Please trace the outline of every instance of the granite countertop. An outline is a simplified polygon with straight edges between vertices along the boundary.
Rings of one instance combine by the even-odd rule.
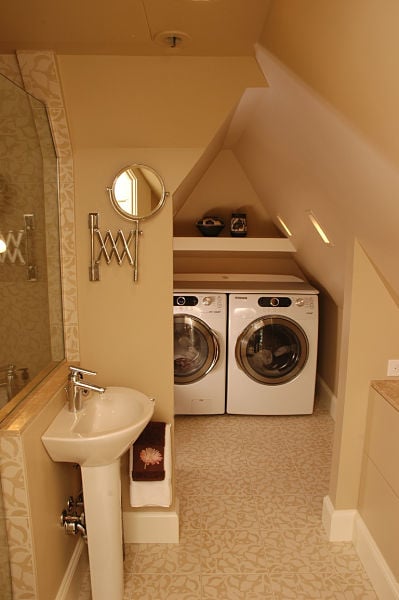
[[[371,382],[371,387],[374,389],[388,402],[399,412],[399,379],[394,380],[376,380]]]

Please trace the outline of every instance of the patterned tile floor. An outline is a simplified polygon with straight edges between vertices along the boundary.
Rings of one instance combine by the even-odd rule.
[[[322,498],[328,491],[333,428],[333,421],[327,413],[317,409],[312,416],[269,417],[225,415],[217,416],[180,416],[176,418],[176,446],[177,492],[180,502],[181,539],[180,544],[127,544],[125,564],[125,600],[333,600],[377,600],[376,596],[351,543],[328,543],[321,525]]]

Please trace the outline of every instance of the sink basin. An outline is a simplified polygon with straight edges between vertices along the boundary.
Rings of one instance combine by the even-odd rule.
[[[76,412],[70,412],[65,404],[41,438],[48,453],[54,461],[78,463],[81,467],[85,518],[90,568],[91,587],[93,600],[124,600],[123,542],[121,500],[120,457],[138,437],[153,416],[155,401],[139,391],[124,387],[107,387],[104,392],[91,391],[87,398],[83,399],[83,410]]]
[[[67,404],[63,407],[41,438],[44,445],[51,458],[58,462],[73,462],[85,467],[108,465],[118,460],[121,456],[138,437],[152,417],[154,410],[154,401],[142,393],[131,388],[121,387],[107,387],[104,393],[91,392],[87,398],[83,400],[83,409],[75,413],[69,411]]]

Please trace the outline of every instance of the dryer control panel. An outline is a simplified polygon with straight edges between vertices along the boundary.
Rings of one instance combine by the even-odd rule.
[[[287,297],[260,297],[258,301],[259,306],[264,307],[287,307],[291,306],[292,302],[291,298]]]
[[[315,296],[311,295],[305,295],[303,296],[293,296],[289,297],[285,296],[263,296],[259,297],[258,301],[258,305],[263,308],[286,308],[293,307],[304,308],[309,311],[313,311],[315,304]]]

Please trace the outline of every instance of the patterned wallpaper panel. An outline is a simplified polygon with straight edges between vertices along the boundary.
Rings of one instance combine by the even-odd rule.
[[[59,163],[59,187],[61,260],[63,304],[63,313],[66,357],[68,361],[79,361],[76,272],[76,263],[74,221],[74,189],[72,152],[66,116],[54,53],[46,51],[40,52],[17,51],[17,58],[25,89],[35,97],[42,101],[47,107]]]

